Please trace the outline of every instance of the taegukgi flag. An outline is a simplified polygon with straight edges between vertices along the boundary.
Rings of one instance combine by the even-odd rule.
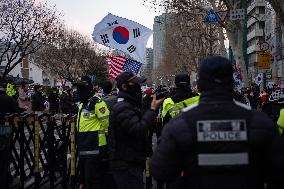
[[[94,31],[92,35],[94,40],[99,43],[114,49],[120,50],[128,54],[134,59],[140,62],[144,62],[147,41],[152,33],[152,30],[137,23],[133,21],[113,15],[110,12],[107,16],[102,19],[102,21],[95,25]]]
[[[254,82],[258,85],[260,85],[263,81],[263,73],[259,73],[255,79],[254,78]]]

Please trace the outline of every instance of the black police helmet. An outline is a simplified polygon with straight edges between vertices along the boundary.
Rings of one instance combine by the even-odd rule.
[[[175,83],[176,87],[182,88],[183,87],[190,87],[190,77],[188,73],[179,73],[175,75]]]
[[[233,91],[234,86],[233,71],[233,67],[230,61],[226,58],[219,56],[212,56],[205,58],[200,64],[198,74],[197,85],[200,92],[216,89],[223,90],[221,89]]]

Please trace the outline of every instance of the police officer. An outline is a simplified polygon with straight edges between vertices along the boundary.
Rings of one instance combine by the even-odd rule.
[[[5,85],[0,82],[0,171],[0,178],[1,188],[8,188],[9,174],[8,169],[9,171],[10,155],[11,150],[10,148],[11,128],[7,126],[4,126],[5,122],[5,114],[8,113],[19,113],[22,111],[19,107],[17,102],[12,96],[8,96],[5,90],[4,86]]]
[[[147,152],[147,139],[149,132],[152,128],[157,114],[157,110],[162,102],[163,99],[157,100],[155,94],[150,107],[142,115],[142,97],[141,84],[147,80],[137,76],[131,72],[122,72],[116,79],[118,89],[119,87],[118,102],[113,107],[110,117],[110,128],[109,135],[111,151],[111,168],[116,184],[117,189],[144,189],[143,178],[143,173]]]
[[[81,180],[81,184],[83,184],[84,189],[89,189],[93,188],[100,189],[105,187],[103,181],[107,167],[107,163],[103,160],[107,158],[107,144],[106,137],[108,130],[108,125],[109,111],[105,102],[101,100],[98,96],[94,95],[93,90],[93,86],[91,80],[88,76],[83,76],[80,82],[76,83],[77,87],[78,94],[80,101],[78,116],[77,121],[77,145],[79,157]]]
[[[162,115],[163,125],[164,125],[172,118],[180,113],[182,108],[186,107],[192,104],[197,102],[199,98],[198,94],[193,93],[191,89],[190,82],[190,76],[186,73],[179,73],[175,75],[175,82],[176,90],[175,94],[171,97],[165,99],[163,103]]]
[[[281,135],[283,135],[284,125],[284,109],[281,109],[280,112],[279,119],[278,117],[277,123],[280,136]]]
[[[199,67],[197,84],[201,95],[199,103],[195,104],[184,109],[182,114],[174,118],[164,127],[160,142],[152,157],[152,173],[155,179],[159,181],[167,181],[177,178],[183,171],[184,179],[184,184],[178,188],[207,189],[247,189],[252,188],[257,189],[264,188],[264,182],[267,182],[268,188],[284,188],[282,180],[284,175],[284,163],[283,148],[278,147],[276,142],[284,141],[277,135],[276,128],[271,120],[263,113],[251,110],[249,106],[233,101],[233,91],[234,85],[232,64],[225,58],[218,56],[204,58]]]

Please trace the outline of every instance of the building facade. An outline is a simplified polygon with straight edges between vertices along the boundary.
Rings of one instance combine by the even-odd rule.
[[[153,69],[157,69],[161,63],[162,62],[163,54],[165,47],[166,32],[168,21],[168,15],[167,13],[163,13],[163,14],[154,18],[153,31]]]
[[[247,13],[248,17],[247,26],[247,46],[248,64],[249,74],[252,78],[256,77],[256,76],[260,71],[257,66],[258,59],[257,58],[257,54],[260,50],[260,44],[264,42],[265,40],[265,29],[266,11],[266,1],[264,0],[248,0],[248,4]]]
[[[151,48],[146,48],[146,53],[145,62],[143,66],[143,68],[142,75],[146,77],[147,79],[147,84],[148,82],[150,83],[152,82],[152,78],[153,62],[153,49]]]
[[[269,4],[264,0],[249,0],[248,3],[247,13],[248,15],[247,27],[248,31],[247,38],[248,47],[247,51],[249,62],[249,72],[251,79],[255,78],[258,73],[265,73],[266,79],[267,84],[275,83],[281,86],[281,88],[284,88],[284,74],[283,70],[284,58],[284,29],[283,24],[281,24],[280,18]],[[260,69],[257,64],[258,60],[257,53],[260,51],[266,51],[271,53],[271,64],[269,69]],[[266,43],[267,50],[265,49],[261,49],[260,44]],[[283,4],[278,6],[284,6],[284,1]]]
[[[46,85],[50,86],[54,86],[55,82],[54,84],[55,79],[54,77],[47,73],[41,68],[37,64],[39,60],[38,57],[37,59],[34,53],[23,58],[22,62],[18,64],[10,71],[8,75],[15,77],[23,78],[33,80],[35,84]],[[0,69],[0,73],[3,73],[6,65],[7,65],[7,60],[4,59],[1,63]]]

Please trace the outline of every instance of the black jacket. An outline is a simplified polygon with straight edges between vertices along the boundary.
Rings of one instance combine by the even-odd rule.
[[[183,171],[185,183],[181,184],[185,187],[183,188],[222,189],[228,188],[233,189],[250,189],[248,188],[260,189],[264,189],[264,182],[268,183],[269,188],[284,188],[282,183],[284,169],[283,140],[277,134],[276,128],[272,121],[263,113],[249,110],[249,107],[234,101],[231,95],[213,93],[209,94],[203,93],[198,104],[187,108],[184,113],[172,119],[164,128],[159,144],[152,157],[152,173],[155,179],[162,181],[169,181],[178,177]],[[216,135],[208,141],[203,140],[205,135],[205,130],[200,129],[203,121],[213,122],[217,121],[226,120],[231,124],[232,120],[245,120],[247,127],[247,141],[217,141],[213,138],[219,136]],[[235,158],[238,165],[233,164]],[[222,128],[221,124],[215,128]],[[231,154],[234,158],[230,158]],[[213,160],[217,156],[217,160]]]
[[[156,115],[156,111],[148,110],[142,115],[141,108],[137,108],[142,105],[136,99],[123,92],[119,92],[118,98],[118,102],[114,105],[110,114],[109,139],[109,143],[111,150],[111,157],[112,161],[111,166],[114,168],[121,168],[127,166],[131,164],[135,166],[144,166],[145,162],[147,145],[147,138],[149,131],[153,126]]]
[[[75,104],[78,100],[74,97],[69,94],[64,93],[61,97],[60,101],[61,105],[62,112],[66,114],[76,114],[78,112],[78,108],[76,104]]]
[[[23,110],[20,109],[16,100],[12,97],[8,96],[5,92],[1,91],[0,92],[0,124],[3,124],[4,122],[4,118],[6,113],[19,113],[23,111]]]
[[[7,93],[0,92],[0,112],[1,114],[10,113],[20,113],[21,111],[21,109],[19,107],[17,102],[14,98],[7,95],[5,94]]]
[[[102,100],[106,102],[108,109],[111,111],[114,105],[117,101],[117,97],[113,95],[105,94],[103,94],[102,99]]]
[[[32,98],[32,110],[35,111],[43,111],[44,109],[44,99],[42,95],[39,91],[34,91],[36,92],[32,95],[31,100]]]

